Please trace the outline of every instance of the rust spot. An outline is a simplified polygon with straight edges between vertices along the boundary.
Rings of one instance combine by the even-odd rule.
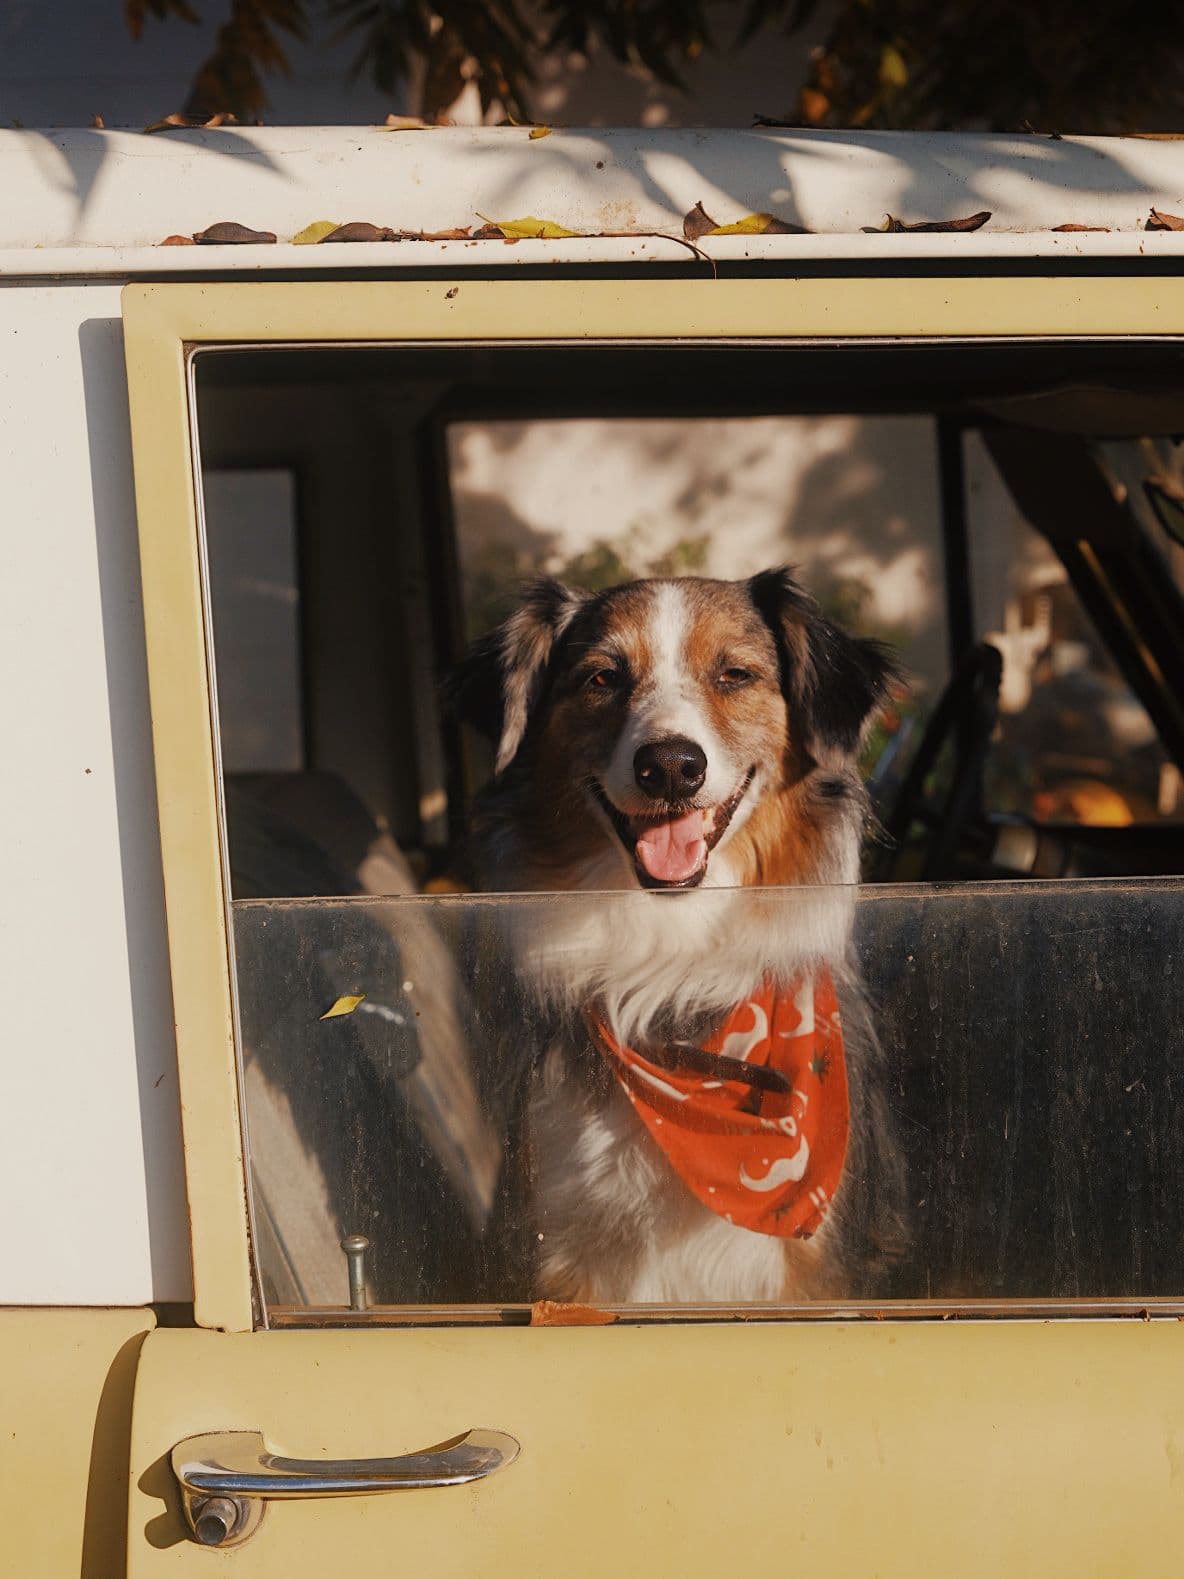
[[[545,1299],[534,1302],[531,1308],[531,1326],[601,1326],[616,1323],[617,1315],[588,1305],[568,1303]]]

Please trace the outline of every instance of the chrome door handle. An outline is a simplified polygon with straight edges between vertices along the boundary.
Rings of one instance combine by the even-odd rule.
[[[389,1458],[326,1460],[293,1459],[269,1451],[261,1432],[235,1431],[194,1436],[177,1443],[170,1454],[173,1471],[181,1490],[184,1515],[193,1538],[204,1545],[227,1547],[242,1541],[259,1526],[267,1500],[351,1495],[460,1485],[486,1477],[515,1461],[521,1446],[512,1436],[496,1430],[472,1429],[453,1439],[416,1453]]]

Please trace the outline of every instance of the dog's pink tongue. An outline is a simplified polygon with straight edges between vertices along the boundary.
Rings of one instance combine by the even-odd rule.
[[[704,852],[704,816],[702,810],[694,810],[675,820],[650,826],[637,838],[636,849],[638,858],[648,874],[657,880],[665,882],[683,881],[696,873],[702,863]]]

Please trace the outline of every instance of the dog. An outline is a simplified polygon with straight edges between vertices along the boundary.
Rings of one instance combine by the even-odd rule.
[[[733,582],[688,577],[638,581],[587,596],[546,578],[531,585],[507,620],[471,649],[452,683],[455,711],[497,741],[492,779],[475,803],[472,830],[481,887],[556,895],[548,902],[504,906],[520,1046],[523,996],[538,1036],[525,1079],[518,1168],[525,1196],[507,1209],[531,1250],[531,1296],[589,1304],[799,1302],[882,1294],[904,1241],[900,1167],[879,1076],[879,1055],[851,951],[854,896],[868,805],[856,765],[860,743],[896,671],[886,649],[837,628],[785,567]]]

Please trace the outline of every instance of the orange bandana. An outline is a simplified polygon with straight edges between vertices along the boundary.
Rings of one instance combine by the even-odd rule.
[[[789,1082],[786,1091],[759,1090],[745,1082],[662,1067],[616,1041],[599,1016],[587,1015],[595,1046],[606,1058],[647,1129],[683,1182],[702,1203],[736,1226],[779,1237],[810,1237],[820,1226],[839,1183],[846,1153],[849,1113],[844,1050],[837,999],[829,973],[822,971],[779,994],[769,982],[736,1008],[701,1050],[776,1070]]]

